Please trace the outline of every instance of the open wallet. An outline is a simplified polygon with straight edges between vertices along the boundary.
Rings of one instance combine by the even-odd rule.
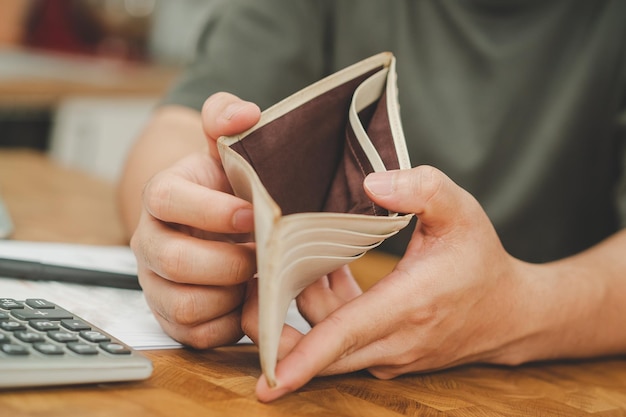
[[[259,352],[262,371],[271,387],[276,384],[275,371],[279,342],[289,305],[303,289],[321,277],[357,259],[408,224],[413,215],[390,212],[374,204],[367,196],[362,183],[368,173],[411,168],[400,119],[394,55],[384,52],[359,62],[327,77],[299,91],[262,112],[259,122],[249,130],[239,135],[218,138],[218,147],[225,172],[236,195],[251,202],[254,212],[259,304]]]

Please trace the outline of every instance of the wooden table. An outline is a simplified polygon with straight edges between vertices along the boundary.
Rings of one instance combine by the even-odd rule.
[[[369,416],[376,417],[410,415],[490,416],[495,415],[520,416],[626,416],[626,358],[534,364],[518,367],[470,366],[429,374],[405,376],[389,381],[377,380],[365,372],[315,379],[297,392],[270,404],[261,404],[255,399],[254,388],[260,371],[256,349],[251,346],[234,346],[205,351],[181,350],[150,351],[145,354],[154,362],[154,374],[148,380],[134,383],[114,383],[89,386],[0,391],[0,416],[112,416],[116,417],[167,416]],[[124,243],[122,230],[116,217],[113,186],[80,173],[60,168],[40,154],[30,151],[5,151],[0,151],[0,190],[13,216],[16,229],[14,239],[109,244]],[[369,255],[353,268],[366,285],[392,267],[393,259]]]

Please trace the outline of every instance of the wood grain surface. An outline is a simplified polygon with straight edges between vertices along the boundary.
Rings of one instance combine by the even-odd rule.
[[[230,346],[206,351],[184,349],[145,352],[154,364],[154,373],[148,380],[140,382],[0,391],[0,416],[63,416],[67,417],[104,416],[110,417],[177,416],[350,416],[356,417],[415,416],[626,416],[626,358],[608,358],[596,360],[531,364],[517,367],[469,366],[428,374],[403,376],[389,381],[377,380],[366,372],[315,379],[297,392],[270,404],[259,403],[254,396],[254,388],[260,372],[256,348],[252,346]],[[107,244],[124,244],[123,233],[116,216],[113,185],[58,166],[37,152],[2,150],[0,154],[0,191],[13,216],[16,227],[14,239]],[[395,258],[373,254],[358,262],[353,268],[365,288],[393,267]]]

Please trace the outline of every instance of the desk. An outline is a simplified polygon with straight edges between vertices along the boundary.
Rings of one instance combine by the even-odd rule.
[[[52,108],[67,96],[96,96],[101,97],[116,96],[160,96],[168,87],[178,73],[180,69],[144,64],[119,62],[77,55],[46,52],[24,48],[12,48],[0,47],[0,81],[0,107]]]
[[[10,391],[0,392],[0,414],[8,416],[113,416],[117,417],[168,416],[372,416],[377,417],[411,415],[489,416],[494,415],[530,416],[607,416],[626,415],[626,358],[616,358],[600,360],[535,364],[513,368],[489,366],[469,366],[430,374],[405,376],[389,381],[377,380],[365,372],[315,379],[298,392],[270,404],[257,403],[254,394],[256,380],[260,372],[256,349],[251,346],[234,346],[205,351],[171,350],[146,352],[155,367],[153,377],[142,382]],[[16,239],[40,240],[108,244],[123,243],[122,230],[116,218],[112,185],[57,166],[42,155],[31,151],[0,151],[0,190],[14,218]],[[389,259],[367,257],[354,268],[361,277],[371,280],[391,265]]]

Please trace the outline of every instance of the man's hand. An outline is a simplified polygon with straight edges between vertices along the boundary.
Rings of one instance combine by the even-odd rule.
[[[237,341],[243,334],[240,323],[242,302],[246,283],[256,271],[254,247],[248,234],[253,230],[253,218],[251,204],[233,196],[216,151],[215,141],[219,136],[239,133],[249,128],[257,122],[260,115],[258,107],[225,93],[219,93],[209,98],[205,103],[202,114],[203,129],[207,137],[208,149],[188,156],[170,168],[157,174],[146,184],[143,194],[143,208],[139,223],[131,240],[131,246],[137,258],[139,280],[149,305],[163,329],[176,340],[196,348],[213,347]]]
[[[263,376],[257,384],[257,395],[261,401],[270,401],[299,388],[316,375],[334,374],[366,369],[379,378],[392,378],[403,373],[438,369],[472,361],[516,361],[515,357],[501,357],[501,348],[524,334],[524,329],[517,328],[514,333],[510,327],[511,317],[518,312],[516,270],[523,265],[506,253],[486,215],[476,200],[439,171],[431,167],[423,166],[411,170],[372,174],[365,181],[366,190],[374,202],[395,212],[414,213],[418,216],[417,227],[405,255],[394,270],[361,296],[348,270],[338,271],[304,290],[298,301],[303,313],[315,327],[304,337],[288,327],[283,332],[277,370],[277,386],[271,389]],[[256,339],[254,319],[257,309],[255,298],[251,296],[245,308],[244,326],[252,338]]]

